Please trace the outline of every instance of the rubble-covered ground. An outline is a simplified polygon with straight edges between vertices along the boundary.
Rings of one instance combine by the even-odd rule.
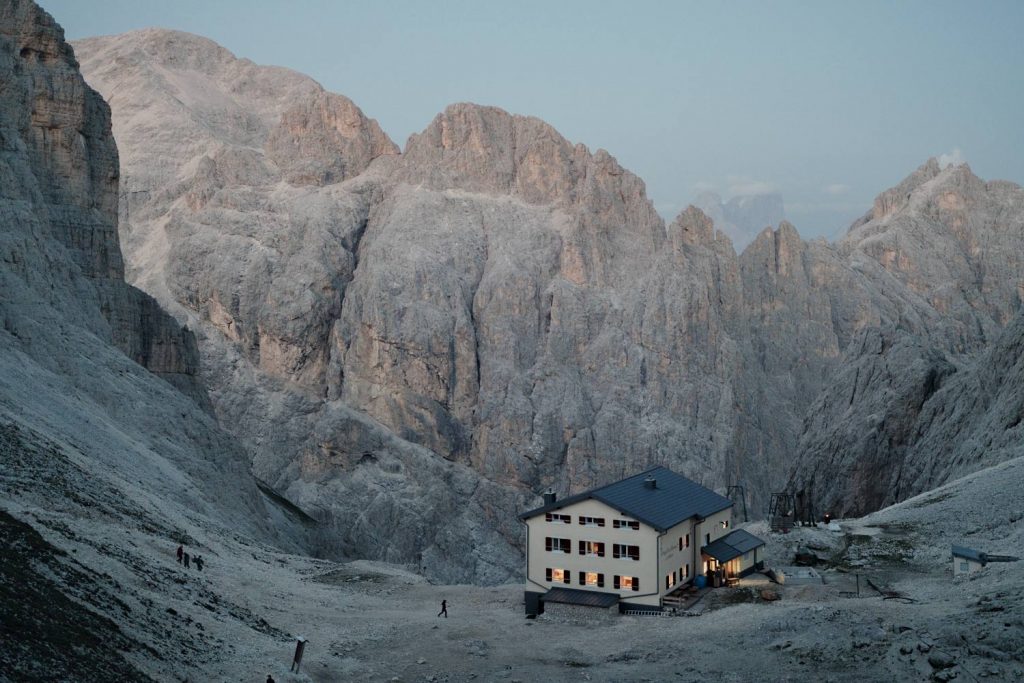
[[[787,534],[770,534],[761,523],[751,527],[767,539],[769,565],[791,564],[797,547],[808,548],[827,561],[817,567],[825,583],[773,586],[781,600],[763,601],[759,585],[712,591],[695,609],[700,616],[636,617],[574,621],[544,615],[534,621],[524,618],[521,586],[438,586],[400,567],[365,562],[335,563],[286,554],[236,535],[208,519],[179,508],[137,510],[114,485],[74,467],[64,449],[27,430],[6,427],[0,450],[0,496],[6,539],[13,530],[0,578],[0,611],[5,647],[0,650],[0,680],[11,680],[94,680],[263,681],[269,672],[278,681],[352,681],[585,680],[602,681],[725,680],[1024,680],[1024,562],[996,564],[966,578],[952,579],[948,545],[957,543],[1000,554],[1019,554],[1024,526],[1024,458],[1004,463],[865,518],[841,522],[842,532],[800,527]],[[207,560],[202,572],[180,566],[173,555],[178,543]],[[301,675],[288,674],[295,635],[309,638]],[[31,632],[9,627],[34,613],[38,626]],[[442,598],[449,602],[449,619],[436,617]],[[861,576],[861,597],[855,594],[855,576]],[[56,504],[55,494],[74,504]]]

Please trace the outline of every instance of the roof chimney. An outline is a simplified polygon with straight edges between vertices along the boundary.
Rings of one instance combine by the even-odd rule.
[[[644,487],[650,489],[657,489],[657,481],[653,476],[649,475],[644,479]]]
[[[557,496],[553,489],[550,487],[542,494],[543,498],[544,505],[549,505],[555,503]]]

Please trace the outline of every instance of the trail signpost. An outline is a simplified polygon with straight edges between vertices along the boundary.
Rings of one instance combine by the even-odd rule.
[[[303,657],[305,647],[308,641],[305,637],[299,636],[297,639],[296,647],[292,664],[290,670],[298,673],[300,669],[302,657]]]

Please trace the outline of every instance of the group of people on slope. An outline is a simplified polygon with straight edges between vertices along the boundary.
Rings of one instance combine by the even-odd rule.
[[[190,568],[190,564],[194,563],[197,571],[202,571],[204,562],[203,558],[198,555],[191,557],[184,549],[182,545],[178,546],[176,554],[178,563],[183,564],[186,569]]]

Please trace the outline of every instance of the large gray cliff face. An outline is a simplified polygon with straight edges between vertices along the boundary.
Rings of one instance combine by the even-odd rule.
[[[853,257],[861,252],[888,292],[904,290],[908,294],[845,350],[845,358],[807,414],[791,485],[806,490],[822,509],[832,509],[838,514],[861,514],[923,492],[946,481],[1009,458],[1021,410],[1018,388],[1021,332],[1021,242],[1024,237],[1024,190],[1010,182],[982,182],[964,165],[943,170],[932,160],[895,188],[880,195],[872,211],[854,226],[839,246]]]
[[[198,369],[198,354],[194,337],[160,309],[152,297],[124,283],[124,268],[117,232],[119,160],[111,132],[108,105],[81,79],[73,53],[50,17],[28,2],[6,5],[2,17],[5,27],[3,61],[3,133],[5,258],[12,275],[20,276],[21,283],[11,283],[10,293],[27,284],[38,293],[48,288],[47,301],[75,322],[115,344],[131,358],[202,403],[205,395],[195,379]],[[16,335],[20,324],[33,324],[13,313],[6,318],[7,330]],[[25,306],[28,301],[11,296],[11,305]]]
[[[803,421],[816,396],[835,389],[850,367],[871,362],[870,330],[895,330],[924,339],[949,366],[985,347],[1020,303],[1020,189],[1006,183],[983,183],[964,168],[927,164],[891,192],[837,245],[804,241],[788,222],[762,232],[741,255],[703,213],[690,207],[668,226],[657,216],[640,180],[604,152],[569,143],[543,121],[471,104],[452,105],[409,141],[403,154],[355,106],[296,73],[239,60],[204,38],[153,30],[83,41],[76,46],[89,81],[109,98],[122,155],[122,222],[130,278],[198,332],[204,376],[217,417],[252,451],[255,472],[322,521],[321,550],[414,563],[441,580],[500,581],[520,570],[521,531],[514,517],[543,486],[574,492],[660,462],[712,486],[745,482],[755,510],[788,480],[797,448],[834,426],[830,419]],[[798,462],[840,461],[846,439],[832,439],[814,455],[808,445]],[[896,491],[889,482],[866,478],[862,487]]]
[[[200,513],[212,512],[224,523],[268,540],[274,536],[243,452],[203,409],[213,410],[197,378],[199,363],[195,336],[162,310],[153,298],[126,283],[117,230],[119,159],[111,132],[109,107],[82,79],[74,54],[54,20],[29,0],[16,0],[0,7],[0,422],[60,442],[97,481],[131,482],[139,487],[122,495],[144,507],[155,504],[147,496]],[[78,502],[46,478],[31,488],[45,490],[45,496],[31,503],[47,510],[73,509]],[[4,482],[3,499],[14,510],[26,503],[17,484],[12,492]],[[81,510],[82,519],[104,516],[103,510]]]

